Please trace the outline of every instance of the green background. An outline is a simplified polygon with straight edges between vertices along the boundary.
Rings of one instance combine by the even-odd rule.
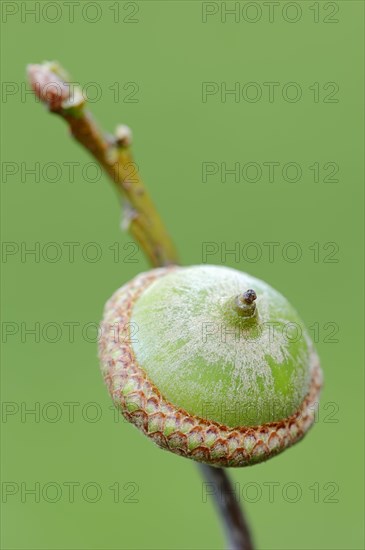
[[[221,19],[222,3],[214,3],[220,11],[202,23],[202,3],[190,1],[140,1],[136,24],[121,21],[135,8],[120,2],[120,22],[113,22],[116,2],[97,2],[103,16],[95,24],[81,17],[81,7],[75,8],[75,21],[70,23],[65,5],[57,23],[52,8],[36,22],[31,15],[2,16],[2,79],[14,93],[2,96],[2,160],[20,171],[2,178],[3,241],[30,247],[56,241],[62,249],[62,257],[55,263],[18,253],[2,258],[2,334],[10,325],[19,329],[3,343],[2,400],[8,414],[2,416],[2,546],[11,549],[178,549],[223,548],[225,543],[211,500],[202,499],[202,483],[194,463],[157,449],[130,425],[115,421],[100,374],[92,326],[84,339],[80,328],[100,320],[103,304],[113,291],[148,266],[140,251],[133,256],[137,263],[128,263],[131,237],[119,230],[120,207],[112,186],[103,175],[95,184],[85,180],[80,170],[91,158],[69,138],[63,121],[49,115],[30,93],[24,96],[25,64],[55,58],[81,83],[98,82],[103,95],[90,106],[95,117],[111,132],[118,122],[133,127],[135,159],[173,236],[184,264],[201,263],[203,242],[216,242],[219,250],[253,242],[264,251],[257,262],[218,253],[209,257],[209,262],[237,267],[269,282],[288,297],[309,327],[319,323],[318,348],[325,374],[325,385],[317,424],[303,442],[268,463],[230,472],[252,526],[258,549],[363,549],[363,359],[362,274],[363,137],[363,3],[359,1],[318,2],[319,21],[315,24],[313,2],[299,2],[302,12],[299,22],[289,24],[282,15],[282,1],[271,24],[265,10],[257,23]],[[298,162],[304,172],[299,182],[286,182],[279,172],[273,184],[264,175],[259,182],[220,182],[219,174],[202,183],[202,163],[267,162]],[[202,82],[226,82],[228,87],[257,81],[263,89],[262,99],[254,103],[231,98],[222,103],[219,93],[202,102]],[[58,182],[51,183],[47,177],[22,176],[22,171],[36,164],[56,163],[63,170]],[[313,182],[313,172],[307,168],[314,163],[338,163],[337,182]],[[59,341],[51,344],[52,330],[38,342],[23,331],[38,322],[41,328],[53,321],[63,328]],[[58,502],[53,489],[38,501],[23,492],[39,482],[42,491],[49,481],[64,489]],[[282,99],[282,86],[289,81],[301,84],[302,99],[294,104]],[[97,242],[103,253],[99,262],[85,261],[79,251],[89,242]],[[97,483],[102,492],[99,502],[86,502],[80,490],[89,482]],[[285,244],[297,242],[303,255],[298,262],[285,261]],[[138,83],[137,103],[126,103],[124,85],[129,82]],[[338,83],[337,102],[323,102],[327,82]],[[262,82],[281,83],[271,104]],[[272,262],[263,243],[270,241],[281,243]],[[80,242],[72,264],[63,242]],[[70,182],[65,162],[79,162],[74,183]],[[69,500],[65,481],[79,483],[73,504]],[[78,402],[74,422],[70,422],[65,402]],[[65,322],[77,322],[74,342],[69,341]],[[37,403],[41,410],[40,418],[20,413]],[[49,422],[52,401],[62,413],[59,421]],[[336,243],[335,262],[328,262],[328,242]],[[110,246],[120,242],[120,262],[114,261]],[[110,485],[120,483],[120,500],[116,504]],[[320,83],[320,99],[316,103],[310,85]],[[111,89],[118,81],[121,99],[116,102]],[[5,497],[10,481],[19,492]],[[276,486],[274,497],[270,499],[268,483]],[[90,422],[96,410],[102,413],[99,421]],[[313,243],[319,243],[319,257],[314,257]],[[326,16],[339,22],[325,23]],[[95,18],[91,7],[86,17]]]

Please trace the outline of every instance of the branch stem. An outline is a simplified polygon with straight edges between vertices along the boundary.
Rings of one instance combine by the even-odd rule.
[[[253,550],[253,545],[248,525],[244,517],[243,512],[237,501],[231,481],[225,469],[213,467],[207,464],[199,463],[199,468],[203,477],[210,485],[214,489],[213,496],[217,510],[221,517],[226,533],[230,550]]]
[[[101,131],[85,107],[85,101],[80,91],[76,90],[71,91],[68,78],[64,70],[55,63],[45,63],[41,65],[28,65],[28,76],[33,89],[37,97],[48,107],[51,112],[60,116],[67,123],[74,138],[96,159],[115,185],[117,190],[125,198],[124,225],[138,242],[153,266],[165,266],[178,263],[177,253],[170,237],[143,183],[131,152],[130,143],[130,131],[121,139],[117,136],[108,136]]]

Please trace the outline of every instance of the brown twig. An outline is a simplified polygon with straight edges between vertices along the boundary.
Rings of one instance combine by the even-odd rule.
[[[211,493],[214,499],[217,508],[223,521],[229,544],[230,550],[253,550],[253,545],[249,529],[242,510],[239,505],[227,472],[222,468],[217,468],[204,464],[199,464],[202,475],[213,490]]]
[[[116,131],[116,136],[106,136],[98,127],[86,109],[86,102],[80,90],[71,86],[67,75],[61,67],[55,63],[44,63],[40,65],[29,65],[27,69],[29,81],[37,97],[47,106],[50,111],[62,117],[67,123],[74,138],[90,152],[110,177],[118,190],[124,198],[124,227],[130,231],[133,236],[139,243],[153,266],[164,266],[178,263],[176,251],[169,235],[149,195],[144,186],[131,153],[131,132],[126,126],[119,126]]]

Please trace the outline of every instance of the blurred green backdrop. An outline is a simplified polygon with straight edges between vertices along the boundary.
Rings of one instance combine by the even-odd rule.
[[[90,95],[92,113],[111,132],[117,123],[130,124],[134,133],[134,153],[144,178],[178,246],[184,264],[207,262],[236,267],[264,279],[286,295],[299,311],[317,343],[325,373],[325,384],[317,424],[301,444],[263,465],[231,472],[237,493],[250,521],[259,549],[363,549],[363,362],[362,271],[363,137],[363,3],[359,1],[273,3],[168,1],[132,2],[2,2],[2,125],[3,291],[2,332],[3,347],[2,398],[2,546],[8,549],[221,549],[225,543],[215,512],[194,463],[161,451],[114,414],[98,368],[95,324],[100,320],[103,304],[116,288],[149,266],[128,235],[119,230],[120,206],[111,184],[94,169],[91,157],[69,138],[64,122],[48,114],[29,92],[24,77],[26,64],[54,58],[63,64]],[[238,170],[237,175],[224,174],[224,168]]]

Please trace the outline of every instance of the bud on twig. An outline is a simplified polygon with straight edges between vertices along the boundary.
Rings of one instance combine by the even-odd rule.
[[[128,126],[124,125],[118,125],[115,132],[116,138],[116,143],[118,147],[128,147],[131,145],[132,141],[132,132],[130,128]]]
[[[31,86],[37,97],[48,106],[51,111],[56,112],[82,106],[85,102],[81,89],[77,87],[71,87],[69,81],[69,77],[62,67],[55,62],[45,62],[42,64],[31,64],[27,66],[27,75]]]

